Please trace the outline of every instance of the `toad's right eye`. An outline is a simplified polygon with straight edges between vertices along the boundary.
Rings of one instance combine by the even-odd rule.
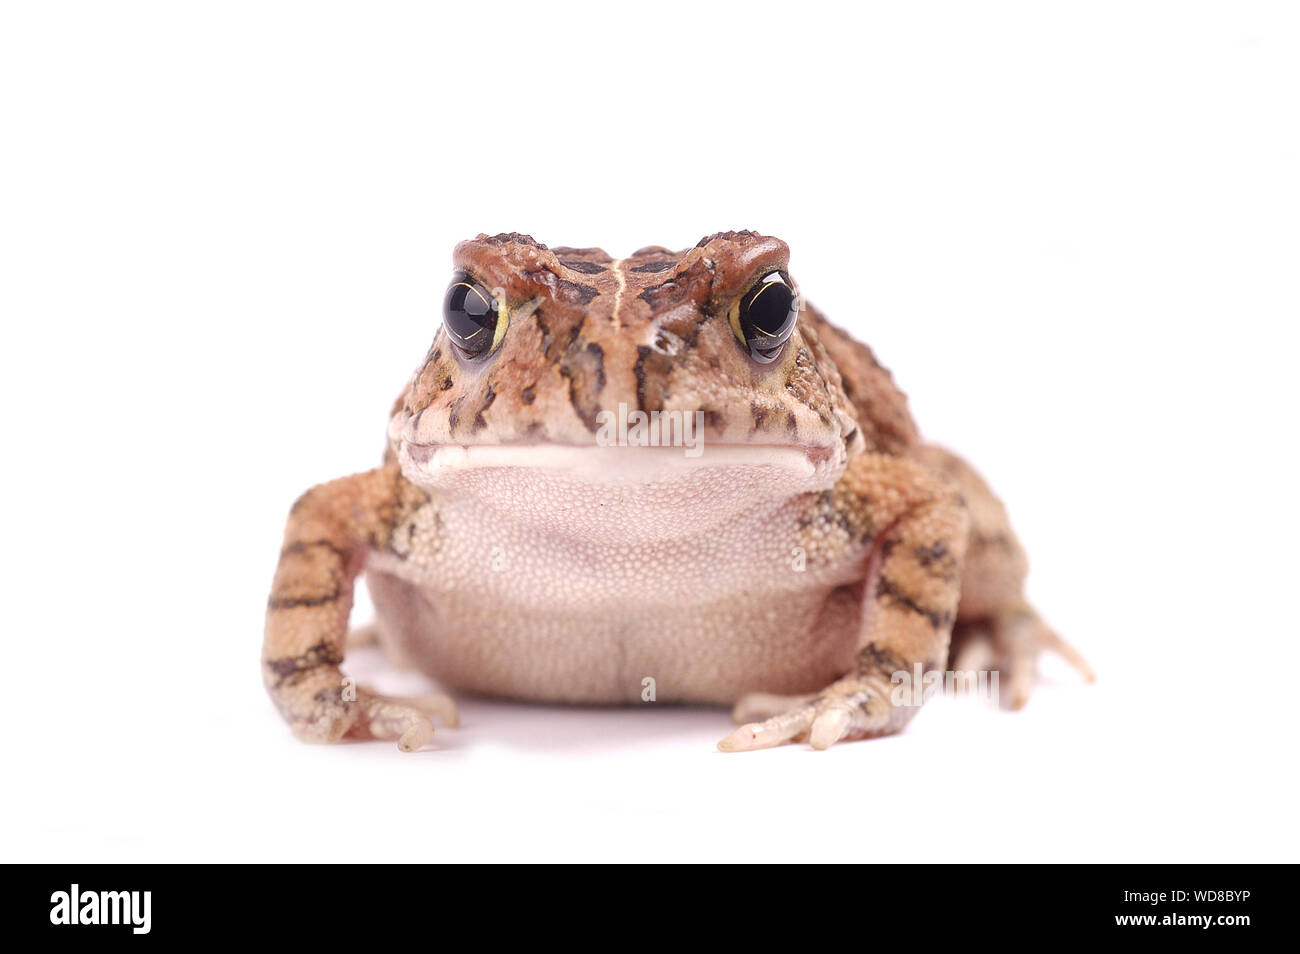
[[[451,340],[461,355],[467,358],[476,358],[491,352],[504,336],[508,315],[503,302],[494,293],[465,273],[456,273],[446,293],[443,312],[444,325]]]

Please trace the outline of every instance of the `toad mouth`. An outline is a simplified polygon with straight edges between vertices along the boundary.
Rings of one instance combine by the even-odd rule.
[[[709,443],[700,445],[694,457],[686,452],[691,449],[677,446],[533,444],[420,444],[402,441],[400,456],[425,475],[486,469],[525,468],[569,472],[615,482],[638,481],[676,471],[690,471],[705,468],[766,469],[809,480],[828,468],[834,456],[830,448],[783,445]]]

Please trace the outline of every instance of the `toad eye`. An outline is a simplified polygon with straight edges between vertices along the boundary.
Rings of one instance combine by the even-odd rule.
[[[764,275],[733,306],[730,317],[733,331],[755,360],[764,364],[773,362],[778,358],[784,345],[792,335],[799,310],[797,297],[793,283],[785,271],[777,270]]]
[[[499,297],[467,274],[459,271],[454,277],[444,299],[443,320],[449,337],[460,353],[467,358],[474,358],[489,352],[502,340],[507,323],[507,311]]]

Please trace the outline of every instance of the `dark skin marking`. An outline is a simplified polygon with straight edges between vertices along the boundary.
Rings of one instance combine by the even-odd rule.
[[[871,539],[870,527],[864,529],[865,517],[854,511],[847,511],[836,506],[835,491],[827,490],[819,493],[809,511],[800,518],[798,524],[801,529],[814,523],[819,523],[827,529],[833,526],[843,535],[844,543],[868,543]]]
[[[834,514],[835,523],[844,534],[850,539],[854,537],[858,530],[849,514],[843,512],[835,511]]]
[[[476,413],[472,427],[472,432],[476,433],[484,429],[487,425],[484,416],[485,412],[492,404],[496,397],[495,385],[490,383],[489,384],[483,401]]]
[[[327,705],[342,704],[342,687],[335,687],[321,690],[314,694],[313,700],[319,703]]]
[[[454,434],[459,424],[460,408],[461,403],[465,400],[465,396],[463,395],[455,400],[450,406],[448,410],[448,427],[450,432]]]
[[[559,373],[568,380],[570,402],[576,413],[594,434],[597,429],[596,417],[599,409],[597,397],[604,389],[606,382],[604,367],[604,351],[597,343],[589,342],[586,347],[564,361],[559,368]]]
[[[668,270],[676,265],[676,261],[671,260],[659,262],[648,262],[630,269],[631,272],[646,273],[655,273]]]
[[[343,699],[343,691],[342,686],[321,690],[313,695],[313,701],[318,705],[318,710],[306,718],[305,722],[309,725],[314,724],[322,718],[327,716],[347,705]]]
[[[304,607],[312,607],[324,605],[335,601],[339,598],[340,594],[337,588],[326,595],[312,597],[276,597],[272,595],[268,600],[268,610],[280,610]]]
[[[948,611],[937,611],[924,607],[917,603],[883,575],[879,576],[877,595],[888,598],[893,602],[926,618],[936,630],[944,628],[953,622],[953,614]]]
[[[798,521],[798,527],[802,529],[810,525],[819,519],[824,520],[834,513],[833,491],[827,490],[818,494],[815,502],[806,513],[801,516]]]
[[[960,578],[960,571],[957,560],[944,541],[939,541],[929,547],[919,546],[913,549],[913,553],[921,567],[932,577],[946,581],[953,581]]]
[[[914,552],[922,566],[929,566],[952,555],[945,541],[939,541],[929,547],[919,546],[915,548]]]
[[[561,260],[560,264],[567,269],[585,274],[598,274],[607,271],[607,268],[594,262],[590,262],[569,260],[570,261]]]
[[[571,352],[581,330],[581,323],[576,322],[570,325],[562,336],[554,331],[548,317],[540,310],[534,314],[536,322],[543,335],[542,350],[547,360],[553,363],[559,363],[565,356]]]
[[[414,523],[406,525],[406,537],[408,552],[414,548],[414,541],[417,528]],[[393,548],[393,541],[391,540],[387,551],[396,555],[396,551]]]
[[[595,357],[597,376],[597,391],[602,390],[606,383],[606,379],[603,366],[604,358],[604,350],[597,344],[593,342],[587,344],[586,353]]]
[[[328,540],[320,539],[308,541],[297,541],[284,547],[279,555],[282,560],[285,556],[304,553],[313,548],[323,548],[330,551],[343,562],[347,562],[348,554],[341,548]]]
[[[637,346],[638,358],[634,365],[634,373],[637,383],[637,401],[639,409],[645,409],[645,387],[646,383],[645,364],[648,355],[655,353],[649,346]]]
[[[291,712],[285,705],[290,691],[314,671],[310,669],[294,670],[278,678],[273,687],[284,692],[272,693],[273,702],[286,717],[291,717]],[[296,721],[297,715],[292,717]]]
[[[836,504],[831,511],[836,517],[842,529],[860,544],[871,545],[882,533],[868,514],[869,499],[859,494],[856,498],[856,506],[845,507],[842,502]],[[880,544],[882,560],[887,553],[891,545],[891,538],[886,534]],[[848,517],[847,524],[839,518]]]
[[[638,357],[633,368],[637,383],[637,403],[639,409],[648,412],[663,410],[664,404],[669,395],[665,385],[674,367],[674,359],[647,346],[637,346]]]
[[[859,672],[868,673],[891,674],[908,669],[907,662],[896,654],[873,643],[868,643],[857,653],[856,660]]]
[[[561,280],[557,286],[555,296],[557,300],[570,304],[575,304],[584,307],[600,294],[597,289],[591,286]]]
[[[667,310],[687,299],[692,293],[688,286],[671,279],[660,284],[647,288],[636,297],[644,301],[657,311]]]
[[[312,646],[303,653],[295,656],[268,660],[263,664],[277,676],[277,688],[291,674],[324,665],[340,665],[343,659],[342,653],[336,648],[322,641]]]
[[[561,278],[547,267],[537,271],[528,271],[523,273],[527,279],[550,289],[552,297],[559,303],[584,307],[600,293],[593,287]]]

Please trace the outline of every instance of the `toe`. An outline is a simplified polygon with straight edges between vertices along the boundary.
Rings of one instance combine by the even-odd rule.
[[[837,706],[825,710],[818,714],[812,725],[809,738],[811,746],[815,749],[822,750],[826,749],[844,737],[850,727],[853,715],[851,709]]]
[[[1044,624],[1039,627],[1037,635],[1039,643],[1042,647],[1053,651],[1067,661],[1072,667],[1077,670],[1088,684],[1096,681],[1096,675],[1094,671],[1080,652],[1049,627]]]
[[[403,732],[398,739],[397,744],[400,751],[407,752],[414,752],[431,742],[434,736],[434,727],[428,719],[423,718],[416,721]]]
[[[748,723],[735,730],[718,743],[718,750],[725,752],[746,751],[770,747],[792,740],[807,731],[812,721],[812,709],[804,708],[760,722]]]

